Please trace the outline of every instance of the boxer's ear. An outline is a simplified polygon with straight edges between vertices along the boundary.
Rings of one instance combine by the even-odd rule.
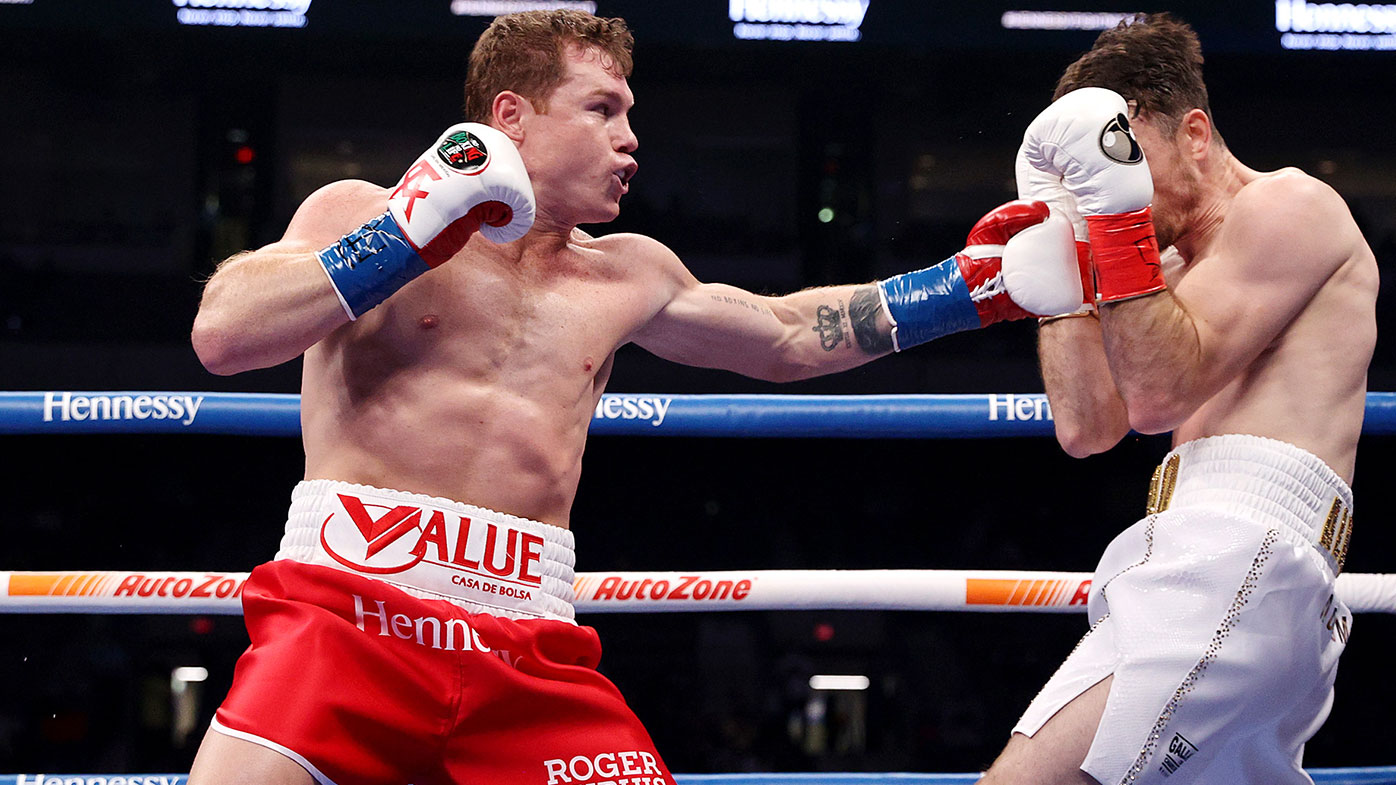
[[[492,125],[504,133],[517,144],[524,140],[527,122],[537,113],[530,100],[514,91],[505,90],[497,94],[492,104]]]
[[[1195,108],[1185,113],[1179,125],[1178,137],[1183,146],[1183,150],[1192,158],[1196,160],[1205,156],[1211,146],[1214,136],[1211,122],[1205,111]]]

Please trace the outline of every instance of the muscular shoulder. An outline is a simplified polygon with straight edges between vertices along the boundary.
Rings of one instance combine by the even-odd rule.
[[[290,243],[302,243],[319,247],[334,241],[350,230],[384,211],[389,189],[361,180],[344,180],[328,184],[315,191],[301,203],[286,230],[281,242]]]
[[[661,242],[644,235],[623,232],[594,238],[577,229],[578,245],[601,254],[615,267],[627,274],[642,277],[652,276],[677,282],[691,280],[692,276],[675,253]]]
[[[1277,212],[1292,211],[1301,216],[1307,216],[1311,219],[1324,217],[1328,211],[1337,210],[1346,215],[1346,206],[1336,191],[1320,180],[1295,167],[1287,167],[1276,171],[1261,174],[1242,187],[1236,196],[1235,206],[1242,209],[1262,209],[1272,215]]]
[[[1225,232],[1230,247],[1268,267],[1297,265],[1331,272],[1351,256],[1354,244],[1360,237],[1350,212],[1340,195],[1325,183],[1296,168],[1286,168],[1258,176],[1237,192],[1226,217]]]

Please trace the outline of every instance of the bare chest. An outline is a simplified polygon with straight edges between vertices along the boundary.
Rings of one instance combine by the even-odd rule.
[[[450,262],[412,282],[370,315],[373,322],[360,325],[359,348],[375,349],[411,366],[438,365],[468,375],[587,374],[599,368],[644,317],[630,282],[585,273],[551,274],[504,272],[484,266]]]

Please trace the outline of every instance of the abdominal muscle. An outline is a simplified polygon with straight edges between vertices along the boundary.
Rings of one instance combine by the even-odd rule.
[[[441,497],[566,528],[579,477],[587,428],[604,378],[517,372],[487,380],[452,365],[449,355],[425,364],[421,359],[370,379],[346,374],[341,352],[332,344],[307,351],[303,374],[302,423],[307,479],[330,479]]]

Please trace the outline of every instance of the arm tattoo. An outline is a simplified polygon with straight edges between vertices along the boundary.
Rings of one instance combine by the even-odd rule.
[[[771,308],[761,304],[752,302],[739,298],[727,295],[715,294],[710,294],[711,299],[717,302],[739,306],[763,314],[773,314]]]
[[[816,320],[812,330],[819,333],[821,348],[827,352],[835,350],[841,343],[846,345],[851,346],[845,333],[844,324],[847,315],[843,302],[839,300],[839,305],[837,309],[829,305],[818,305],[816,312]]]
[[[861,349],[868,354],[881,354],[892,350],[890,326],[884,327],[878,325],[878,316],[882,309],[881,301],[875,284],[869,284],[854,291],[849,304],[853,332]]]

